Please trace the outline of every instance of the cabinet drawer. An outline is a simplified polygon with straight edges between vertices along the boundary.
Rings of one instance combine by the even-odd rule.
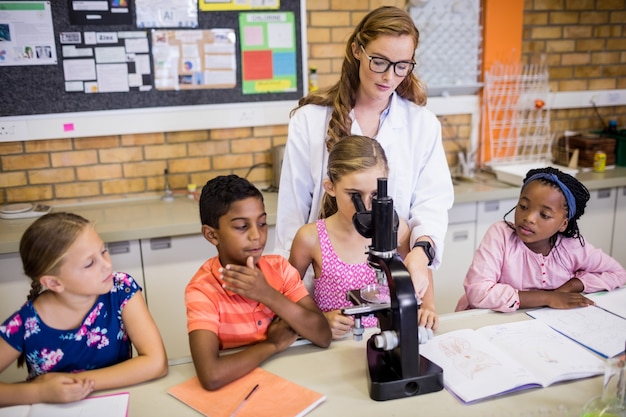
[[[476,203],[466,203],[454,204],[452,208],[448,211],[448,223],[451,224],[463,223],[476,221]]]

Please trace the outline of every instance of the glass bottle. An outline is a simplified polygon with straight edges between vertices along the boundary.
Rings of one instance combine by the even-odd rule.
[[[318,78],[317,69],[316,67],[312,67],[310,68],[309,81],[309,92],[312,92],[318,90]]]
[[[626,354],[622,356],[611,358],[606,361],[602,396],[593,398],[585,404],[580,417],[626,417]]]

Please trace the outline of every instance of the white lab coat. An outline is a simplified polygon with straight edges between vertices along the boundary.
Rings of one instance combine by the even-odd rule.
[[[441,261],[448,221],[448,211],[454,202],[454,192],[450,173],[442,143],[440,122],[431,111],[402,98],[394,92],[387,116],[380,127],[376,138],[385,150],[389,165],[388,194],[394,201],[394,206],[399,216],[407,220],[411,231],[411,244],[418,236],[429,235],[435,243],[436,255],[432,268],[437,269]],[[325,143],[326,131],[332,108],[315,105],[306,105],[296,111],[289,123],[288,133],[279,186],[277,211],[275,252],[288,258],[292,241],[300,226],[318,219],[323,188],[321,183],[327,175],[328,154]],[[359,124],[354,120],[350,133],[357,135],[362,134]]]

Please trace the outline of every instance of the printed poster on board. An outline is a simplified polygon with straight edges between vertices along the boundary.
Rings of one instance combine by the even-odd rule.
[[[18,66],[51,65],[57,64],[57,56],[53,26],[50,1],[22,1],[18,2],[0,1],[0,66]]]
[[[62,46],[63,69],[66,92],[99,93],[139,91],[150,91],[152,87],[152,79],[149,49],[148,34],[144,31],[102,32],[88,32],[63,32],[59,33],[60,42]]]
[[[152,55],[155,78],[155,89],[160,90],[185,90],[219,88],[234,88],[236,84],[236,72],[237,64],[235,48],[236,36],[233,29],[209,29],[205,30],[152,30]]]
[[[280,9],[280,0],[199,0],[199,9],[202,11],[237,11],[259,9]]]
[[[135,0],[136,18],[137,28],[198,28],[198,19],[197,0]]]
[[[293,92],[297,91],[297,66],[295,24],[294,12],[267,12],[265,13],[240,13],[239,17],[242,60],[242,86],[243,94]]]

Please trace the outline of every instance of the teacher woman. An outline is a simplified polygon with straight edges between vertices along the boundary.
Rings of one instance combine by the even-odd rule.
[[[276,251],[287,257],[295,233],[301,226],[318,218],[321,198],[323,194],[322,182],[327,173],[328,152],[334,144],[349,135],[362,135],[375,138],[385,150],[389,163],[388,190],[399,216],[407,220],[411,231],[411,244],[413,248],[404,260],[413,282],[418,297],[423,298],[418,324],[435,329],[438,321],[434,305],[432,271],[440,266],[448,220],[448,211],[453,204],[454,194],[450,173],[442,143],[440,123],[434,114],[425,107],[427,95],[424,87],[413,73],[415,51],[418,45],[419,33],[408,13],[397,7],[383,6],[368,13],[354,30],[348,40],[339,81],[328,89],[316,91],[301,99],[297,108],[292,111],[279,186],[276,231]]]

